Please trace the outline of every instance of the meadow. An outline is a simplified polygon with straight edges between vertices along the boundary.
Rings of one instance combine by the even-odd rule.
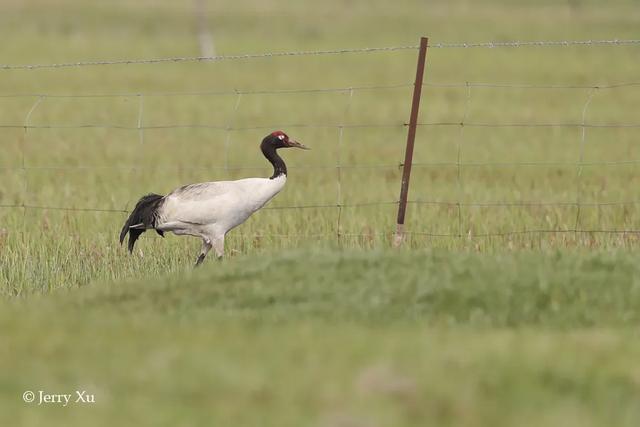
[[[638,424],[640,389],[637,362],[640,352],[637,328],[640,318],[640,292],[637,256],[626,254],[453,254],[448,251],[356,251],[308,250],[276,256],[235,258],[222,264],[142,282],[97,283],[77,291],[4,304],[0,322],[4,342],[0,349],[3,371],[0,381],[0,422],[5,425],[137,425],[332,426],[540,426],[633,426]],[[24,391],[68,394],[82,389],[95,396],[96,404],[25,404],[20,397]]]
[[[45,420],[66,425],[134,420],[137,424],[296,425],[423,425],[426,418],[440,425],[638,425],[638,373],[632,364],[640,349],[636,344],[640,181],[638,170],[638,45],[495,48],[429,48],[407,215],[407,239],[401,251],[389,251],[395,221],[416,57],[416,49],[219,61],[0,70],[0,271],[2,362],[0,409],[2,424],[40,425]],[[524,40],[636,39],[640,15],[633,1],[491,2],[348,1],[304,2],[271,0],[206,3],[218,55],[387,46],[415,46],[423,35],[434,43]],[[1,64],[47,64],[97,60],[199,56],[192,2],[5,0],[0,18]],[[284,192],[227,237],[225,261],[191,271],[200,245],[196,239],[143,235],[132,256],[116,240],[127,213],[142,194],[165,193],[185,183],[270,175],[270,167],[257,149],[261,138],[279,128],[313,150],[283,153],[290,175]],[[37,408],[23,403],[19,395],[31,387],[58,390],[93,387],[101,401],[90,408]]]

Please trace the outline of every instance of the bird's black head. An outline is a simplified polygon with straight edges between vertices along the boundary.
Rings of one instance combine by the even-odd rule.
[[[276,149],[283,148],[298,148],[307,150],[309,148],[298,142],[289,138],[284,132],[280,131],[274,131],[268,135],[263,139],[262,144],[263,149],[268,147]]]
[[[274,167],[274,172],[270,179],[276,178],[280,176],[286,176],[287,172],[286,166],[282,158],[277,154],[276,150],[282,148],[292,148],[309,149],[305,146],[297,141],[290,139],[283,131],[274,131],[263,139],[260,147],[263,154]]]

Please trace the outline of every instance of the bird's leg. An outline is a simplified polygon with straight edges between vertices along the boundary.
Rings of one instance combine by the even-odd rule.
[[[213,244],[213,248],[217,258],[219,261],[222,260],[224,253],[224,234],[223,236],[218,238],[214,239]]]
[[[212,247],[211,241],[207,238],[203,238],[203,243],[201,251],[199,257],[198,257],[196,262],[195,267],[199,266],[204,260],[209,251]]]
[[[205,259],[205,255],[201,253],[198,257],[197,259],[194,267],[198,267],[204,260]]]

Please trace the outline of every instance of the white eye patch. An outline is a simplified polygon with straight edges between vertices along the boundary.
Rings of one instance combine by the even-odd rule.
[[[281,134],[279,136],[278,134],[278,139],[283,140],[284,140],[285,136]]]

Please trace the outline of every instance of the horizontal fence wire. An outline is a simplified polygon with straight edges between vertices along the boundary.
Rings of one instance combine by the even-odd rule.
[[[13,129],[32,129],[36,130],[57,129],[106,129],[136,131],[145,130],[184,129],[206,129],[228,131],[242,131],[272,129],[283,128],[328,128],[332,129],[345,128],[389,128],[396,127],[400,128],[407,125],[403,123],[369,123],[339,124],[305,124],[301,123],[283,124],[276,124],[255,126],[231,127],[221,125],[197,124],[177,124],[134,126],[107,124],[83,123],[85,124],[53,125],[38,125],[0,124],[0,128]]]
[[[173,166],[165,165],[143,166],[125,166],[87,165],[65,166],[47,165],[43,166],[0,166],[0,170],[22,170],[26,171],[67,170],[73,171],[100,170],[109,170],[132,171],[142,170],[159,171],[201,171],[224,170],[241,170],[264,171],[270,170],[271,166]],[[459,166],[479,168],[486,167],[500,167],[504,168],[517,167],[532,167],[551,168],[574,167],[579,165],[587,167],[600,166],[630,166],[640,164],[640,159],[636,160],[604,161],[572,162],[448,162],[412,163],[413,168],[432,168],[455,167]],[[317,170],[346,169],[363,169],[367,170],[386,169],[402,169],[403,163],[395,164],[347,164],[338,166],[334,165],[290,165],[286,167],[291,170]]]
[[[143,59],[127,59],[105,60],[85,61],[49,64],[23,64],[19,65],[7,64],[0,64],[0,70],[23,70],[46,69],[114,65],[132,65],[195,62],[212,62],[246,60],[285,57],[314,56],[373,53],[408,50],[417,50],[419,46],[414,45],[406,46],[374,47],[329,50],[274,52],[230,55],[187,57],[178,57]],[[640,39],[613,39],[609,40],[572,40],[550,41],[508,41],[486,42],[455,42],[431,43],[427,46],[432,49],[455,48],[510,48],[533,47],[560,47],[583,46],[612,46],[635,45],[640,44]]]
[[[427,122],[425,123],[418,123],[417,126],[454,126],[477,127],[499,128],[528,127],[562,128],[635,128],[640,127],[640,123],[581,123],[577,122],[571,123],[529,123],[525,122],[519,123],[500,123],[460,122]]]
[[[571,40],[549,41],[510,41],[488,42],[478,42],[430,43],[427,47],[432,48],[499,48],[504,47],[508,48],[531,47],[559,47],[582,46],[611,46],[634,45],[640,44],[640,39],[603,39],[601,40]]]
[[[640,204],[640,200],[627,200],[619,201],[599,202],[555,201],[551,202],[539,201],[497,201],[475,202],[442,201],[434,200],[416,200],[412,201],[408,201],[407,204],[426,205],[463,206],[466,207],[524,207],[547,206],[552,207],[575,206],[606,206],[631,205]]]
[[[136,170],[170,170],[181,171],[194,170],[198,171],[223,170],[270,170],[273,168],[267,165],[259,166],[171,166],[167,165],[141,166],[115,166],[97,165],[95,166],[85,165],[83,166],[0,166],[0,170],[13,170],[17,169],[24,170],[93,170],[109,169],[127,171]],[[337,166],[335,164],[331,165],[287,165],[287,169],[296,169],[307,170],[312,169],[317,170],[338,169],[336,168],[349,169],[379,169],[402,168],[402,163],[396,164],[374,164],[370,165],[364,164],[349,164]]]
[[[354,129],[361,128],[401,128],[409,125],[405,123],[367,123],[341,124],[337,123],[325,124],[304,124],[300,123],[263,125],[242,127],[228,127],[221,125],[195,124],[176,124],[136,126],[84,123],[86,124],[51,125],[0,124],[0,128],[8,129],[43,130],[52,129],[56,130],[73,129],[106,129],[136,131],[145,130],[184,129],[205,129],[227,131],[242,131],[284,128],[289,129],[297,128],[335,129],[346,128]],[[618,128],[640,128],[640,123],[581,123],[577,122],[555,123],[531,123],[523,122],[519,123],[461,122],[424,122],[415,124],[420,127],[448,127],[455,126],[497,128]]]
[[[86,61],[50,64],[26,64],[22,65],[0,64],[0,70],[27,70],[53,68],[64,68],[93,66],[116,65],[130,65],[193,62],[211,62],[244,60],[285,57],[312,56],[337,55],[342,54],[384,52],[406,50],[415,50],[418,46],[394,46],[390,47],[378,47],[328,50],[305,51],[273,52],[246,54],[188,57],[176,57],[144,59],[128,59],[106,60]]]
[[[348,204],[336,203],[327,204],[319,203],[315,204],[297,205],[271,206],[267,206],[261,209],[263,210],[275,210],[298,209],[342,208],[348,208],[385,205],[394,205],[399,203],[396,201],[375,201],[373,202],[365,202]],[[38,210],[49,210],[85,212],[127,213],[131,211],[126,209],[106,208],[92,208],[55,206],[37,205],[13,203],[15,204],[0,204],[0,208],[14,208]]]
[[[405,231],[404,234],[411,236],[419,236],[433,238],[465,238],[469,240],[480,238],[505,237],[535,234],[586,234],[633,235],[640,238],[640,229],[527,229],[485,233],[439,233],[427,231]],[[0,204],[0,208],[18,208],[26,210],[46,210],[80,212],[101,213],[115,213],[125,215],[130,212],[126,209],[111,209],[89,208],[63,207],[22,204]],[[391,201],[387,202],[371,202],[351,204],[322,204],[267,207],[263,208],[267,210],[272,209],[347,208],[382,205],[397,205],[399,201]],[[311,239],[315,238],[330,239],[335,238],[335,233],[285,234],[263,234],[245,235],[240,232],[240,237],[257,239],[264,238],[286,238]],[[452,206],[462,205],[467,206],[531,206],[527,203],[494,203],[490,204],[478,203],[437,202],[409,201],[410,204],[418,203],[445,204]],[[396,231],[388,231],[384,232],[354,233],[340,233],[340,238],[362,238],[385,237],[392,238]],[[576,203],[565,202],[557,204],[563,206],[576,205]],[[601,205],[581,202],[581,205]],[[545,205],[557,205],[549,203]]]
[[[570,84],[550,84],[528,83],[507,82],[501,83],[467,82],[462,83],[428,82],[423,84],[423,86],[445,88],[464,88],[468,87],[477,88],[502,88],[525,89],[612,89],[636,86],[640,86],[640,82],[605,83],[599,84],[580,85]]]
[[[586,230],[564,229],[532,229],[530,230],[520,230],[490,233],[468,234],[463,235],[448,233],[440,233],[417,231],[404,231],[404,235],[434,238],[467,238],[468,240],[490,238],[501,238],[521,235],[540,234],[569,234],[596,235],[600,234],[611,235],[631,235],[635,237],[640,237],[640,229],[630,229],[626,230],[610,229],[592,229]],[[248,235],[239,233],[239,237],[256,239],[267,238],[328,239],[335,238],[335,233],[286,234],[256,234]],[[365,238],[370,239],[376,237],[385,237],[391,240],[396,232],[394,231],[384,231],[380,232],[360,233],[341,233],[341,237],[354,238]]]
[[[582,206],[610,206],[633,205],[640,204],[640,200],[597,202],[555,201],[551,202],[537,201],[498,201],[476,202],[466,202],[435,200],[409,200],[407,204],[423,205],[461,206],[468,207],[525,207],[546,206],[551,207]],[[397,205],[399,201],[370,201],[372,202],[348,203],[321,203],[297,205],[267,206],[261,209],[266,210],[307,209],[334,208],[352,208],[387,205]],[[122,213],[129,213],[128,209],[102,208],[90,208],[19,204],[16,203],[12,204],[0,204],[0,208],[21,208],[39,210],[86,211]]]
[[[26,97],[57,98],[100,98],[157,97],[202,96],[256,95],[273,95],[327,93],[349,93],[355,91],[361,91],[391,89],[399,89],[412,87],[414,83],[399,83],[386,85],[368,85],[340,87],[308,88],[276,88],[217,90],[161,92],[132,92],[61,94],[49,93],[22,93],[0,94],[0,98],[19,98]],[[425,82],[422,86],[437,88],[501,88],[524,89],[611,89],[640,86],[640,82],[605,83],[584,85],[566,84],[548,84],[505,82],[501,83],[479,82]]]
[[[640,229],[529,229],[525,230],[517,230],[501,232],[482,233],[476,234],[471,233],[465,234],[441,233],[414,231],[406,231],[405,234],[429,237],[442,237],[447,238],[456,237],[460,238],[463,237],[471,239],[476,238],[504,237],[531,234],[563,234],[567,233],[576,234],[609,234],[622,235],[626,234],[637,235],[640,233]]]
[[[352,91],[361,91],[387,89],[396,89],[414,86],[410,83],[397,83],[399,84],[379,85],[367,85],[343,87],[307,88],[276,88],[220,90],[187,91],[165,92],[131,92],[109,93],[69,94],[20,93],[10,94],[0,94],[0,98],[36,97],[59,98],[70,98],[137,97],[141,96],[148,97],[165,97],[188,96],[218,96],[241,95],[277,95],[296,94],[319,93],[348,93]]]

